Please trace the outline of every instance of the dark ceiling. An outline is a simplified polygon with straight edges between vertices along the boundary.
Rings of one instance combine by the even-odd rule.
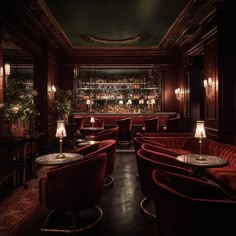
[[[45,0],[53,15],[73,46],[74,47],[107,47],[120,46],[151,47],[159,46],[158,45],[178,16],[190,0],[68,0]]]

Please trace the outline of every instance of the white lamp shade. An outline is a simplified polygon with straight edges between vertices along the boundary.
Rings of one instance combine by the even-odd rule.
[[[206,138],[205,128],[204,125],[204,121],[197,121],[195,135],[196,138]]]
[[[95,118],[93,117],[90,118],[90,123],[95,123]]]
[[[5,64],[5,73],[6,75],[10,75],[10,64]]]
[[[57,123],[56,137],[66,137],[67,136],[65,126],[64,120],[58,120]]]
[[[127,103],[129,105],[133,104],[132,103],[132,100],[130,98]]]

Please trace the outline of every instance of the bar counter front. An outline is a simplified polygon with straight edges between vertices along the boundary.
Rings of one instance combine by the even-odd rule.
[[[90,126],[90,117],[94,117],[96,119],[100,119],[104,120],[104,126],[105,130],[107,128],[116,127],[117,125],[116,121],[130,117],[132,120],[132,136],[137,132],[141,131],[143,126],[144,126],[144,120],[146,120],[154,118],[159,117],[159,121],[160,129],[161,132],[166,125],[166,119],[174,117],[176,117],[177,113],[175,112],[158,112],[156,113],[125,113],[120,114],[112,113],[74,113],[73,116],[75,119],[81,117],[83,117],[83,125],[86,126]]]

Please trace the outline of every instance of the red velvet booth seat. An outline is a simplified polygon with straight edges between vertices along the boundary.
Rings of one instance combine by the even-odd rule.
[[[228,163],[227,166],[214,168],[206,168],[207,176],[220,184],[226,189],[235,193],[236,191],[236,147],[232,145],[227,144],[215,141],[206,138],[202,140],[202,154],[217,156],[226,159]],[[155,145],[159,152],[165,153],[170,155],[175,156],[194,153],[199,153],[199,143],[197,138],[189,137],[156,137],[151,140],[155,141]],[[161,146],[157,144],[160,142]]]
[[[100,202],[104,186],[103,183],[106,165],[106,153],[100,153],[88,158],[84,159],[73,164],[67,165],[49,170],[46,177],[40,179],[39,186],[39,197],[41,205],[51,210],[41,230],[45,232],[53,232],[72,233],[84,231],[96,225],[101,220],[103,213],[101,208],[96,205]],[[69,226],[67,222],[71,222]]]
[[[88,145],[77,149],[74,151],[86,157],[84,158],[88,158],[91,156],[96,154],[105,152],[107,154],[106,173],[104,180],[104,186],[112,186],[114,181],[114,179],[111,175],[113,171],[115,163],[116,155],[116,140],[110,139],[108,140],[104,140],[94,144]]]
[[[134,135],[137,137],[192,137],[195,135],[192,133],[173,133],[165,132],[161,133],[145,132],[138,132]]]
[[[158,215],[157,223],[159,231],[157,235],[164,236],[208,236],[212,235],[216,236],[231,235],[235,235],[235,222],[236,202],[229,199],[225,194],[221,188],[214,184],[187,176],[168,172],[157,169],[153,171],[152,176],[155,187],[154,195],[156,211]]]
[[[142,193],[145,197],[143,199],[140,204],[141,210],[146,214],[150,216],[155,218],[156,216],[154,206],[149,204],[154,200],[154,193],[155,187],[152,180],[152,171],[157,168],[162,170],[171,171],[177,173],[188,175],[192,175],[192,171],[187,169],[168,164],[167,164],[162,160],[169,157],[166,156],[168,155],[164,155],[160,153],[151,153],[146,151],[142,149],[139,149],[136,156],[137,160],[137,164],[139,176],[139,180],[141,188]]]
[[[157,116],[156,118],[148,119],[149,120],[144,120],[144,127],[142,129],[143,131],[148,133],[149,132],[154,132],[154,133],[159,131],[159,119]]]

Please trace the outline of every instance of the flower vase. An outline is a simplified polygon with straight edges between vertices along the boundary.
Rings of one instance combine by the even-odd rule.
[[[13,137],[26,137],[29,133],[29,121],[25,119],[26,120],[20,119],[19,119],[16,121],[11,123],[10,130]]]

